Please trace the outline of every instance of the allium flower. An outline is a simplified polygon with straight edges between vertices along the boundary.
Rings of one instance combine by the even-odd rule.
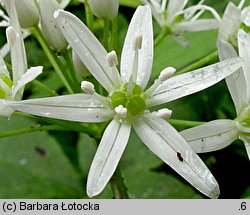
[[[3,59],[0,54],[0,115],[9,116],[13,113],[13,109],[9,108],[5,103],[6,100],[12,100],[16,101],[21,100],[24,88],[25,85],[37,77],[42,71],[42,67],[33,67],[27,70],[26,55],[23,42],[22,35],[19,24],[15,7],[12,0],[7,0],[9,1],[4,1],[5,5],[10,17],[10,24],[12,25],[7,28],[6,33],[8,42],[11,48],[11,58],[12,64],[13,80],[11,80],[10,76]]]
[[[104,133],[89,172],[87,184],[87,194],[91,197],[100,193],[104,188],[113,174],[127,144],[132,127],[145,145],[161,159],[170,166],[198,190],[211,198],[216,198],[219,194],[219,187],[213,176],[205,165],[181,136],[165,119],[171,117],[171,110],[166,108],[150,113],[147,109],[158,104],[162,104],[204,89],[216,83],[239,68],[241,60],[237,58],[219,63],[181,75],[170,78],[176,69],[169,67],[163,70],[154,84],[145,91],[151,72],[153,56],[153,37],[151,11],[148,6],[137,8],[129,26],[121,57],[121,76],[117,70],[117,57],[114,51],[107,53],[100,43],[83,23],[71,13],[60,10],[55,12],[55,18],[64,35],[73,49],[99,83],[107,90],[108,96],[104,97],[96,93],[93,83],[84,81],[81,86],[86,94],[79,94],[29,100],[18,102],[8,102],[15,109],[28,113],[43,116],[81,122],[102,122],[111,120]]]
[[[37,6],[36,0],[15,0],[15,3],[18,16],[20,24],[22,28],[30,28],[35,26],[38,25],[39,19],[39,10]]]
[[[179,34],[185,31],[191,32],[200,31],[218,28],[220,20],[220,18],[216,11],[212,8],[208,6],[202,4],[204,0],[201,1],[196,5],[185,9],[186,6],[189,0],[141,0],[145,5],[149,5],[151,7],[152,11],[154,17],[162,28],[164,28],[171,33],[175,34]],[[199,19],[200,17],[206,10],[211,12],[215,19]]]
[[[60,8],[61,8],[59,4],[56,0],[40,0],[39,2],[39,6],[41,18],[41,28],[44,36],[47,41],[52,48],[59,52],[66,48],[68,44],[66,40],[54,20],[53,15],[54,11]]]
[[[236,109],[237,114],[237,118],[233,120],[227,119],[221,119],[212,121],[199,126],[182,131],[181,134],[188,142],[194,149],[197,153],[208,152],[218,150],[223,148],[231,144],[234,140],[239,139],[243,140],[249,157],[250,159],[250,140],[249,136],[250,132],[250,67],[250,35],[246,33],[241,29],[238,34],[238,38],[239,56],[243,58],[245,61],[243,65],[243,69],[240,69],[226,79],[229,90]],[[225,42],[220,42],[218,47],[221,59],[231,58],[237,56],[237,53],[234,49],[229,43]]]
[[[116,17],[118,13],[119,3],[119,1],[117,0],[104,0],[106,1],[100,0],[88,0],[88,3],[94,15],[98,16],[96,17],[112,19]]]
[[[246,28],[250,29],[250,6],[246,7],[242,9],[245,2],[245,0],[241,0],[241,1],[238,7],[236,6],[231,2],[228,4],[220,24],[219,31],[219,37],[218,35],[219,40],[224,40],[229,42],[235,46],[237,46],[237,38],[238,30],[241,28]]]

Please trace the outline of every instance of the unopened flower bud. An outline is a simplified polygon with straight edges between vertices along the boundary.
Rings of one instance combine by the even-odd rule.
[[[88,0],[88,3],[94,15],[100,18],[105,18],[112,19],[116,17],[118,13],[119,4],[118,0]]]
[[[29,28],[34,26],[38,24],[39,22],[39,10],[36,4],[35,0],[16,0],[15,3],[18,17],[20,25],[23,28]]]
[[[60,6],[56,0],[40,0],[39,5],[41,17],[41,25],[42,31],[46,40],[47,40],[51,47],[55,49],[56,51],[60,51],[67,47],[67,42],[63,35],[61,31],[58,27],[53,16],[55,10],[60,9]]]
[[[72,53],[72,59],[75,69],[77,73],[80,77],[84,77],[91,76],[91,74],[83,63],[78,56],[73,50]]]
[[[87,94],[93,95],[95,93],[95,89],[93,84],[90,82],[86,81],[82,81],[81,83],[81,87],[83,91]]]
[[[167,108],[164,108],[159,110],[158,109],[157,116],[164,119],[169,119],[171,117],[172,113],[172,111]]]
[[[176,69],[172,67],[168,67],[164,69],[160,74],[158,79],[162,82],[166,80],[170,77],[175,73]]]

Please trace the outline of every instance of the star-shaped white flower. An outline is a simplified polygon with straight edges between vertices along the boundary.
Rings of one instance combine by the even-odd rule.
[[[249,157],[250,159],[250,140],[249,136],[250,132],[250,57],[250,35],[242,30],[239,30],[238,37],[239,56],[241,57],[246,61],[243,64],[243,69],[240,69],[236,72],[230,76],[226,78],[227,85],[229,89],[237,113],[237,117],[233,120],[227,119],[221,119],[212,121],[204,124],[200,126],[188,129],[181,132],[181,134],[188,142],[194,149],[197,153],[208,152],[218,150],[223,148],[231,144],[234,140],[239,139],[243,140]],[[238,55],[234,48],[229,43],[220,41],[218,44],[218,48],[221,60],[222,60],[234,57]]]
[[[200,31],[218,28],[220,21],[220,17],[215,10],[211,7],[202,4],[205,0],[200,1],[197,5],[185,8],[189,0],[141,0],[144,4],[150,6],[154,17],[162,28],[166,28],[170,32],[174,34],[179,34],[185,31],[191,32]],[[214,18],[212,19],[199,19],[204,12],[205,11],[209,11],[213,14]]]
[[[102,191],[113,174],[127,144],[132,127],[145,145],[161,159],[170,166],[198,190],[211,198],[216,198],[219,194],[219,187],[213,176],[205,165],[181,136],[165,119],[170,117],[171,111],[165,108],[156,112],[151,113],[146,109],[196,92],[215,84],[241,67],[241,59],[237,58],[219,63],[181,75],[170,78],[176,69],[169,67],[163,70],[153,85],[144,92],[151,74],[153,55],[153,36],[151,12],[148,6],[139,6],[136,11],[131,21],[124,44],[121,59],[121,76],[116,68],[117,58],[115,51],[108,53],[96,38],[82,22],[71,13],[60,10],[55,12],[55,18],[65,37],[76,53],[99,83],[107,90],[108,96],[104,97],[96,93],[93,83],[83,81],[81,86],[86,94],[79,94],[29,100],[18,102],[8,102],[11,106],[17,110],[36,115],[81,122],[102,122],[111,120],[104,133],[89,172],[87,184],[87,192],[90,197],[97,195]]]
[[[33,67],[27,70],[27,66],[26,55],[23,42],[22,35],[17,16],[16,12],[15,7],[12,0],[8,0],[10,1],[6,1],[6,8],[9,14],[10,18],[10,26],[6,30],[6,32],[8,43],[11,49],[11,57],[12,65],[13,79],[11,79],[2,56],[0,54],[0,115],[5,116],[10,116],[14,110],[5,105],[5,100],[12,100],[16,101],[21,100],[24,88],[25,85],[37,77],[43,71],[41,66],[37,67]]]
[[[250,29],[250,6],[243,8],[245,1],[246,0],[241,0],[241,1],[238,6],[239,7],[236,6],[231,2],[230,1],[226,8],[222,19],[220,23],[218,40],[222,40],[227,41],[234,45],[235,46],[237,46],[237,40],[238,30],[241,28],[246,28]]]

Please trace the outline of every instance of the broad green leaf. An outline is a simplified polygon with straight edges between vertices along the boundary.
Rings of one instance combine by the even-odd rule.
[[[33,133],[25,134],[0,139],[0,176],[1,180],[0,187],[0,198],[81,198],[83,195],[83,188],[80,174],[72,166],[55,140],[45,132],[37,132]],[[35,123],[28,119],[21,117],[11,117],[10,120],[0,117],[0,132],[7,131],[30,126],[35,126]]]

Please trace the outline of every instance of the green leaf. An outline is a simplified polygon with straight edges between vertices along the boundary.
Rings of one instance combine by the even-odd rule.
[[[177,42],[172,36],[168,36],[164,38],[161,42],[155,49],[154,54],[153,71],[151,81],[155,79],[164,68],[171,66],[177,68],[177,71],[182,68],[206,56],[216,50],[216,43],[217,31],[213,30],[211,31],[207,31],[191,33],[186,33],[182,36],[187,40],[188,44],[186,47]]]
[[[1,180],[0,187],[0,198],[81,198],[83,195],[83,191],[81,175],[76,171],[65,156],[63,152],[54,139],[44,132],[35,132],[35,133],[19,135],[0,139],[0,176]],[[17,129],[20,128],[35,125],[33,121],[27,119],[22,117],[11,117],[10,120],[0,117],[0,132]]]

